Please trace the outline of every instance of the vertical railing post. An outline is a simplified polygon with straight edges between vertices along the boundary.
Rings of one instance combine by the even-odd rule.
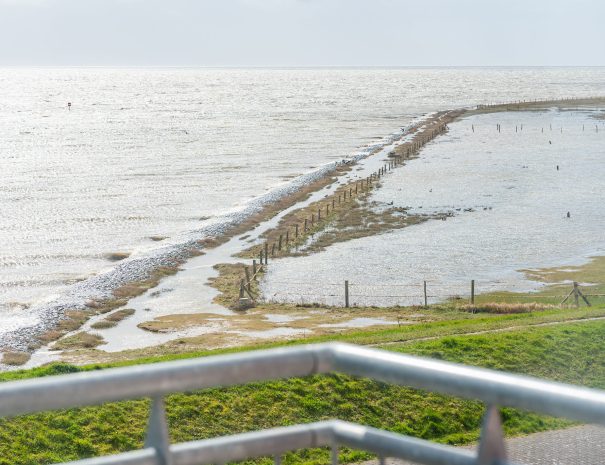
[[[155,397],[152,401],[151,413],[149,418],[145,441],[145,448],[154,448],[161,465],[172,465],[173,462],[170,453],[170,442],[164,402],[162,397]]]
[[[470,303],[474,305],[475,303],[475,279],[471,280],[471,292]]]
[[[496,406],[490,405],[488,407],[483,420],[477,460],[477,465],[492,465],[501,462],[506,462],[507,458],[500,414]]]

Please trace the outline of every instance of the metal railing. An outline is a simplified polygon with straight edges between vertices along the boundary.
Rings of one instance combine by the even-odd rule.
[[[108,456],[69,462],[78,465],[189,465],[218,464],[264,456],[274,456],[278,465],[282,453],[299,449],[328,446],[332,448],[332,463],[337,464],[339,445],[375,452],[380,457],[394,457],[431,465],[507,464],[499,413],[496,406],[514,407],[554,416],[605,425],[605,392],[489,370],[338,343],[328,343],[266,350],[104,370],[9,382],[0,384],[0,416],[10,416],[50,410],[100,404],[106,402],[149,397],[153,399],[144,449]],[[259,381],[324,373],[337,372],[483,401],[488,405],[478,450],[474,452],[337,420],[280,428],[170,445],[163,398],[170,393],[236,385]]]

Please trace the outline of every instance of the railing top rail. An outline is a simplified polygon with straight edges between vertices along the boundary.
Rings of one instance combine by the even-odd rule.
[[[9,416],[56,409],[99,404],[106,402],[146,397],[158,397],[175,392],[184,392],[213,387],[226,386],[335,371],[471,399],[481,400],[488,404],[514,407],[591,423],[605,424],[605,392],[501,372],[338,343],[326,343],[205,357],[195,359],[125,367],[0,383],[0,416]]]

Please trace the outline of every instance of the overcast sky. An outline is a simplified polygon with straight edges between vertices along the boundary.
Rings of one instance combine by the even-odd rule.
[[[0,65],[227,66],[414,66],[497,65],[605,65],[605,0],[599,0],[308,0],[0,0]]]

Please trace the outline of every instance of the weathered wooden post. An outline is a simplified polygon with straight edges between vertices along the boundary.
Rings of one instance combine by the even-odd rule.
[[[425,309],[428,305],[427,292],[427,283],[425,280],[423,283],[424,305]]]
[[[574,306],[575,305],[576,308],[579,307],[579,296],[578,283],[574,281],[573,284]]]
[[[348,308],[349,306],[349,281],[347,280],[345,280],[345,307]]]
[[[285,240],[286,246],[287,248],[289,241],[289,228],[286,232],[286,236]]]
[[[299,232],[299,226],[297,222],[295,225],[295,238],[298,238]]]
[[[332,199],[332,208],[334,211],[335,207],[335,199]]]
[[[308,228],[307,227],[307,221],[308,221],[305,217],[304,222],[304,226],[303,231],[305,231],[306,232]]]
[[[242,278],[240,282],[239,298],[242,299],[244,296],[244,281]]]
[[[274,257],[275,255],[275,249],[276,245],[274,242],[272,245],[271,252],[271,256]]]
[[[257,272],[257,266],[256,261],[257,260],[253,259],[253,265],[252,263],[253,269],[253,276],[255,279],[255,276]]]
[[[471,280],[471,304],[473,304],[474,306],[475,300],[475,279]]]
[[[278,244],[278,251],[281,251],[282,247],[282,234],[279,235]]]
[[[267,266],[268,262],[268,255],[269,257],[268,250],[268,243],[265,243],[264,245],[264,249],[265,263]]]
[[[318,222],[321,221],[321,208],[318,208]]]
[[[312,214],[311,219],[311,226],[315,225],[314,224],[315,218],[314,214]]]
[[[247,266],[245,266],[244,269],[246,277],[247,286],[246,286],[249,293],[251,292],[251,278],[249,270]]]
[[[262,248],[259,254],[260,263],[262,266],[263,262],[263,251]]]

